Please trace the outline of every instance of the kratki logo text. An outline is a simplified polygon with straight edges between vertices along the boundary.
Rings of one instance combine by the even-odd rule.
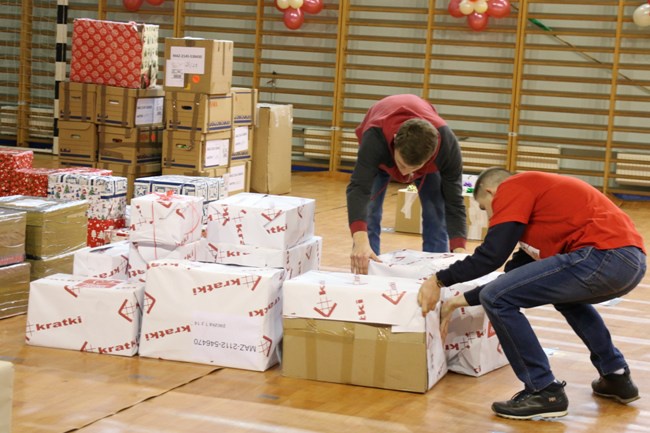
[[[272,308],[280,302],[281,299],[282,298],[278,297],[267,306],[266,307],[250,311],[249,312],[249,317],[255,317],[257,316],[262,317],[266,315]]]
[[[91,352],[102,354],[109,354],[121,352],[130,352],[138,348],[139,344],[135,339],[131,341],[120,344],[114,346],[102,347],[94,347],[89,343],[85,341],[80,350],[80,351]]]
[[[193,288],[192,292],[195,296],[201,294],[206,294],[216,290],[228,287],[235,286],[241,286],[248,288],[252,291],[254,291],[258,285],[261,280],[261,276],[254,276],[250,275],[244,277],[234,278],[222,281],[219,281],[209,284]]]
[[[32,335],[31,334],[35,332],[43,331],[47,330],[79,325],[83,324],[81,316],[75,317],[69,317],[64,319],[60,321],[56,321],[47,323],[42,323],[28,324],[28,334]]]
[[[185,332],[190,333],[191,329],[190,325],[184,325],[186,326],[181,326],[174,328],[146,333],[145,336],[146,341],[161,339],[167,336]]]

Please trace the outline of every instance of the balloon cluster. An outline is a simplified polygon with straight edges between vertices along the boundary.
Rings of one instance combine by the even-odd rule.
[[[511,11],[509,0],[450,0],[448,7],[448,11],[451,16],[458,18],[467,17],[467,22],[469,27],[476,31],[484,30],[487,26],[489,17],[500,18],[508,16]]]
[[[134,12],[138,11],[142,6],[145,0],[126,0],[122,0],[124,8],[129,11]],[[150,5],[156,6],[160,6],[165,0],[146,0]]]
[[[323,0],[274,0],[275,7],[284,14],[283,20],[286,27],[292,30],[296,30],[300,28],[304,22],[305,17],[304,16],[305,13],[312,14],[317,14],[324,8]]]
[[[650,0],[647,2],[649,3],[643,4],[636,8],[633,14],[633,21],[637,26],[642,27],[646,27],[650,26]]]

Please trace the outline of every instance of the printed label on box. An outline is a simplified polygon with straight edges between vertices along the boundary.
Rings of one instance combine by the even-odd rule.
[[[234,130],[234,141],[233,152],[236,153],[244,152],[248,152],[248,147],[249,143],[248,138],[248,125],[243,127],[236,127]]]
[[[168,87],[184,87],[184,63],[180,61],[167,60],[166,63],[165,85]]]
[[[193,348],[199,355],[199,359],[208,359],[213,363],[219,365],[228,365],[234,357],[248,359],[244,364],[255,364],[260,355],[267,357],[270,356],[271,342],[260,341],[260,331],[263,327],[263,318],[258,318],[226,314],[195,313],[191,327],[193,336]]]
[[[246,165],[237,166],[231,167],[229,172],[228,187],[228,191],[236,191],[245,190],[246,173],[245,175]]]
[[[164,104],[164,98],[141,98],[137,100],[136,109],[136,114],[135,125],[144,125],[162,123],[162,112]]]
[[[180,63],[182,68],[183,73],[204,74],[205,70],[205,48],[201,47],[171,47],[170,54],[170,60]]]
[[[228,155],[229,139],[223,140],[210,140],[206,141],[205,165],[206,167],[217,166],[224,166],[228,164]]]

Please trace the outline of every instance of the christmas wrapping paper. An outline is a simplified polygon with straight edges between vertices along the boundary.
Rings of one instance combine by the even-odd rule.
[[[0,147],[0,197],[10,195],[11,184],[12,185],[18,182],[17,170],[23,168],[28,168],[32,167],[33,159],[33,151],[14,148]]]

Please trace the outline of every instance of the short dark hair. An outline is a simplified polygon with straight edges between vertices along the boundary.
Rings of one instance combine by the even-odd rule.
[[[421,165],[430,159],[437,149],[439,137],[437,129],[428,121],[418,118],[414,118],[406,121],[401,125],[394,139],[394,147],[395,151],[399,151],[401,156],[406,164],[413,166]]]
[[[481,172],[476,181],[474,187],[473,195],[476,199],[480,193],[487,187],[497,186],[507,178],[513,174],[506,169],[499,167],[490,167]]]

